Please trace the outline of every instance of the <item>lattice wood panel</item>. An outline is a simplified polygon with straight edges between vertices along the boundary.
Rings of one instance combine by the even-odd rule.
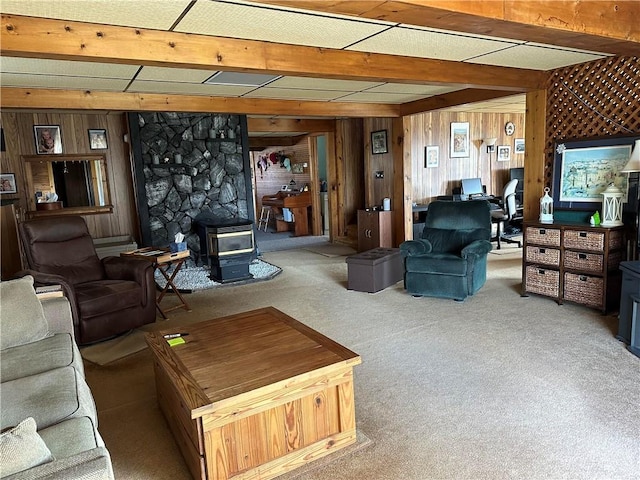
[[[561,139],[587,138],[626,135],[640,133],[640,57],[612,57],[593,62],[586,63],[555,70],[550,74],[547,86],[547,112],[545,160],[545,184],[552,185],[554,153],[554,142]]]

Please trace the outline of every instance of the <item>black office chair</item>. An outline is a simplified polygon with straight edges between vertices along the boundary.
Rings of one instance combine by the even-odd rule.
[[[522,242],[511,237],[518,235],[522,232],[522,217],[517,214],[516,193],[516,187],[519,179],[513,179],[506,184],[503,191],[502,201],[500,203],[500,208],[491,210],[492,223],[497,224],[496,236],[492,238],[492,241],[497,241],[497,249],[501,249],[501,242],[517,244],[518,248],[522,248]]]

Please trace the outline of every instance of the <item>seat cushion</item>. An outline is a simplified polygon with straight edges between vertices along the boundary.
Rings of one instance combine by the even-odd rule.
[[[76,294],[80,308],[81,316],[83,320],[140,305],[142,297],[142,291],[140,285],[134,281],[112,280],[102,280],[76,285]]]
[[[468,262],[465,259],[453,254],[443,253],[433,253],[428,254],[406,257],[406,272],[442,275],[465,276],[467,273],[467,266]]]
[[[97,435],[97,429],[89,417],[76,417],[53,425],[38,432],[53,455],[56,459],[60,459],[72,456],[104,445],[101,438]]]
[[[0,379],[2,383],[19,378],[37,374],[58,368],[72,365],[83,374],[83,368],[79,354],[70,334],[56,334],[56,335],[34,342],[2,350],[2,360],[0,364]]]
[[[32,276],[28,275],[18,279],[0,282],[0,332],[0,350],[40,340],[48,336],[48,325],[40,302],[37,297],[33,286],[34,280]]]
[[[94,402],[88,387],[81,375],[71,366],[29,376],[2,383],[2,409],[0,409],[0,429],[14,426],[30,415],[34,418],[39,428],[45,428],[66,419],[81,416],[89,416],[97,426],[97,416]]]

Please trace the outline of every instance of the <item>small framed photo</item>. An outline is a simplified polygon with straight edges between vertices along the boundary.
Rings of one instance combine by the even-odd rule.
[[[89,129],[88,131],[90,146],[90,150],[108,149],[107,135],[105,129]]]
[[[469,122],[451,122],[450,145],[450,158],[462,158],[470,156],[470,151]]]
[[[525,140],[522,138],[518,138],[514,139],[514,153],[517,154],[523,154],[525,151]]]
[[[34,131],[37,154],[59,154],[63,153],[60,126],[56,126],[38,125],[34,127]]]
[[[375,131],[371,133],[371,140],[372,154],[381,154],[388,153],[387,138],[387,130],[381,130],[379,131]]]
[[[502,145],[497,147],[497,160],[500,161],[510,161],[511,153],[511,146]]]
[[[439,163],[439,146],[425,146],[425,168],[433,168],[438,167]]]
[[[13,194],[17,193],[17,188],[16,183],[15,174],[11,173],[7,173],[5,174],[0,174],[0,194]]]

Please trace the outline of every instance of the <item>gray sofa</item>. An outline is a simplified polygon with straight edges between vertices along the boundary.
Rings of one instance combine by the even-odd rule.
[[[73,325],[69,303],[65,297],[52,298],[40,301],[33,288],[33,277],[26,276],[16,280],[0,282],[0,428],[0,478],[15,480],[46,478],[51,479],[83,479],[98,480],[114,478],[110,456],[99,433],[95,403],[84,377],[83,363],[73,335]]]

